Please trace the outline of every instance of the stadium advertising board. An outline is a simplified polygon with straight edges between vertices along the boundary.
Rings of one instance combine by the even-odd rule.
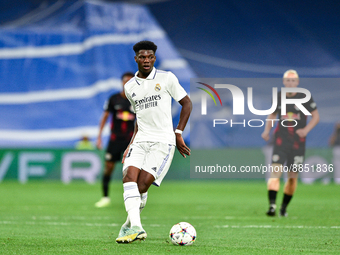
[[[103,167],[102,160],[102,152],[98,151],[80,151],[60,149],[2,149],[0,152],[0,181],[7,179],[18,179],[21,183],[25,183],[30,180],[55,179],[59,179],[64,183],[70,183],[72,180],[77,179],[83,180],[89,183],[94,183],[101,172]]]

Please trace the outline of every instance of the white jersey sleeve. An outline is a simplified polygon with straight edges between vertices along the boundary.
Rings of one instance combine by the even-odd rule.
[[[183,87],[180,84],[177,77],[171,72],[167,72],[169,73],[168,84],[168,91],[169,93],[177,102],[184,98],[187,94]]]

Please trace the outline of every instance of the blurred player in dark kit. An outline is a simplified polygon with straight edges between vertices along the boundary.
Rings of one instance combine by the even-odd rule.
[[[96,144],[97,148],[102,149],[102,132],[110,114],[112,115],[111,126],[111,133],[105,156],[105,168],[102,180],[102,185],[103,197],[94,205],[99,208],[108,206],[111,202],[109,196],[109,184],[113,170],[114,170],[116,162],[121,160],[124,152],[130,141],[134,131],[134,127],[135,115],[132,110],[129,100],[125,97],[124,89],[121,92],[110,96],[110,98],[104,103],[104,111],[100,121],[99,132]],[[135,74],[128,72],[121,75],[123,87]]]
[[[334,181],[336,184],[340,184],[340,122],[337,122],[333,133],[330,138],[329,143],[329,145],[333,147],[333,154],[334,172]]]
[[[278,171],[272,171],[271,177],[268,181],[268,185],[269,209],[266,214],[269,216],[276,216],[276,196],[280,186],[280,179],[282,172],[282,168],[285,163],[290,170],[288,173],[288,179],[284,188],[284,195],[280,210],[280,216],[286,216],[288,215],[286,211],[288,205],[292,198],[297,186],[298,171],[291,171],[295,168],[296,169],[304,162],[305,152],[305,143],[307,134],[314,128],[319,121],[319,114],[315,103],[312,98],[302,105],[311,113],[312,119],[307,123],[307,116],[297,107],[293,104],[287,104],[286,109],[286,115],[281,115],[281,92],[278,93],[278,102],[276,110],[266,118],[273,120],[278,116],[279,121],[274,133],[275,138],[272,159],[272,167]],[[285,87],[296,88],[299,84],[299,78],[298,73],[294,70],[287,70],[283,76],[283,83]],[[272,125],[272,121],[267,121],[262,137],[264,140],[268,141],[271,135],[269,135]],[[285,97],[292,99],[304,98],[306,96],[302,93],[287,93]],[[282,120],[286,120],[284,126],[280,124]]]

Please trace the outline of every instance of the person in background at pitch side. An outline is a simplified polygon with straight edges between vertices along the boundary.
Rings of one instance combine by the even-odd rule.
[[[278,102],[276,110],[266,118],[273,120],[278,116],[278,123],[274,133],[275,138],[272,159],[272,168],[278,170],[272,172],[267,184],[269,201],[269,210],[265,213],[269,216],[276,216],[276,199],[277,193],[280,187],[280,178],[282,173],[282,169],[285,163],[287,168],[289,169],[288,175],[288,179],[284,187],[284,195],[280,210],[280,216],[286,217],[288,215],[286,211],[288,205],[292,198],[297,186],[298,171],[293,171],[299,168],[303,164],[305,155],[305,144],[307,134],[316,126],[319,121],[319,114],[315,103],[312,98],[302,105],[311,113],[311,120],[307,123],[307,116],[297,107],[293,104],[287,104],[286,109],[286,115],[281,115],[281,92],[278,93]],[[283,83],[285,87],[296,88],[299,84],[299,78],[298,73],[294,70],[287,70],[283,76]],[[267,121],[264,132],[261,135],[264,140],[268,141],[270,137],[270,131],[272,127],[272,121]],[[287,93],[286,97],[290,99],[295,99],[304,98],[306,94],[300,93]],[[281,120],[285,120],[285,126],[281,125]]]
[[[336,123],[334,131],[329,140],[329,144],[332,148],[333,153],[334,175],[333,174],[334,181],[336,184],[340,184],[340,121]]]
[[[95,147],[91,141],[90,140],[88,134],[84,133],[81,138],[80,141],[78,141],[75,145],[75,149],[78,150],[94,150],[95,148]]]
[[[333,147],[334,146],[340,146],[340,122],[337,122],[335,126],[334,131],[329,140],[329,145]]]
[[[105,168],[102,180],[102,187],[103,197],[94,205],[99,208],[109,206],[111,202],[109,195],[109,185],[112,173],[115,167],[116,162],[121,160],[122,156],[132,137],[134,129],[135,114],[132,111],[131,105],[125,94],[123,89],[120,93],[111,95],[104,105],[104,111],[100,121],[99,130],[96,145],[98,149],[102,149],[102,133],[105,125],[111,113],[111,133],[105,156]],[[121,78],[123,87],[135,75],[130,72],[125,72]]]

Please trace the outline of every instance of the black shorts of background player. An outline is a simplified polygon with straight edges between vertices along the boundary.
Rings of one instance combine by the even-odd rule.
[[[276,196],[280,186],[280,178],[283,172],[283,168],[292,170],[288,172],[288,178],[284,188],[284,195],[280,210],[280,216],[287,216],[286,210],[288,205],[292,198],[297,186],[298,171],[294,171],[303,163],[305,154],[305,142],[307,134],[312,130],[319,121],[319,114],[315,103],[312,98],[307,102],[302,105],[310,112],[312,117],[307,125],[307,116],[299,108],[292,104],[287,104],[286,109],[286,115],[281,115],[281,91],[278,95],[278,105],[274,113],[271,114],[266,118],[274,120],[278,116],[279,121],[275,130],[274,151],[273,149],[272,164],[272,168],[273,170],[267,184],[269,203],[269,210],[265,213],[269,216],[276,216]],[[293,88],[298,86],[299,82],[299,76],[295,70],[287,70],[283,76],[283,82],[284,86]],[[262,138],[267,141],[270,137],[269,134],[272,126],[272,122],[268,121],[262,134]],[[292,99],[303,98],[306,96],[302,93],[287,93],[285,97]],[[282,120],[285,120],[285,125],[280,124]]]
[[[99,208],[108,206],[111,202],[109,195],[109,185],[111,177],[115,167],[116,162],[121,160],[122,156],[132,137],[134,130],[135,115],[132,111],[131,105],[125,94],[123,89],[120,93],[111,95],[104,105],[104,111],[100,121],[99,132],[96,143],[97,149],[102,149],[102,133],[105,125],[110,115],[111,115],[111,133],[105,156],[105,168],[102,180],[102,189],[103,197],[94,205]],[[128,72],[122,75],[122,85],[124,86],[135,74]]]

